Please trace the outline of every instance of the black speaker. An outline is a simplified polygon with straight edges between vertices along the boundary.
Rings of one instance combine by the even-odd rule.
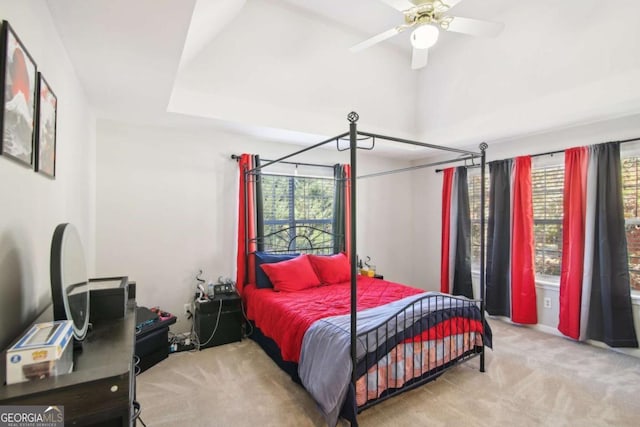
[[[121,277],[114,277],[89,279],[90,291],[90,312],[89,321],[94,324],[99,322],[122,318],[126,316],[126,308],[128,300],[128,277],[125,276]]]

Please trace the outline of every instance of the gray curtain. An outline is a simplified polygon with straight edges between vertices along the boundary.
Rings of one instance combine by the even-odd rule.
[[[255,191],[256,223],[257,251],[264,251],[264,215],[263,196],[262,187],[261,170],[258,170],[254,176],[255,182]],[[254,167],[259,167],[261,163],[259,155],[254,155],[253,157]]]
[[[510,184],[512,159],[489,162],[490,174],[490,187],[487,247],[486,280],[486,309],[489,314],[509,317],[511,316],[510,301],[510,244],[511,239],[510,224],[511,209],[510,205],[511,191]]]
[[[635,331],[630,293],[630,282],[628,268],[628,257],[623,205],[620,151],[619,143],[614,142],[591,147],[593,156],[597,156],[597,180],[595,218],[595,235],[593,241],[594,249],[593,268],[587,331],[587,338],[601,341],[612,347],[638,347],[637,337]]]
[[[333,253],[339,253],[346,250],[345,245],[346,239],[345,196],[345,187],[344,182],[346,178],[345,175],[344,165],[340,164],[335,164],[333,168],[334,170],[335,191],[334,198],[333,225],[333,232],[334,236],[333,241]]]
[[[458,176],[457,194],[451,197],[457,197],[457,231],[454,276],[453,280],[452,295],[462,295],[467,297],[473,299],[473,291],[471,271],[471,228],[467,174],[467,168],[463,166],[456,168]]]

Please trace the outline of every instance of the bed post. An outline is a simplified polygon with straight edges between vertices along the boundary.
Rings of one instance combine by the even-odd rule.
[[[481,321],[484,328],[485,323],[485,254],[486,250],[485,241],[485,201],[486,197],[485,190],[486,150],[488,147],[487,143],[482,142],[479,147],[481,151],[481,185],[480,194],[481,198],[480,227],[480,243],[481,247],[480,258],[480,301]],[[485,347],[483,344],[480,356],[480,372],[485,372]]]
[[[355,392],[357,355],[356,348],[356,333],[357,291],[357,273],[356,228],[356,180],[357,172],[356,168],[357,140],[357,122],[360,116],[355,112],[348,113],[348,120],[350,123],[349,135],[350,143],[350,179],[349,183],[350,187],[350,236],[349,234],[350,246],[351,280],[351,331],[350,329],[351,337],[352,381]]]

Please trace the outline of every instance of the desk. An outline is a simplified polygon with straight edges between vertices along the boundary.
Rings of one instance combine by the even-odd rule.
[[[98,324],[87,334],[82,351],[74,353],[74,368],[72,373],[36,381],[5,385],[5,369],[1,369],[2,375],[0,389],[0,405],[64,405],[65,426],[131,426],[132,407],[135,394],[135,374],[133,360],[135,337],[135,300],[129,299],[127,306],[127,314],[126,318],[104,321]],[[35,322],[50,321],[53,316],[51,306]],[[6,359],[6,349],[1,355],[3,364]]]

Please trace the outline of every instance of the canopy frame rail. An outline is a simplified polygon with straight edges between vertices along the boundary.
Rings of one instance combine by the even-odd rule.
[[[426,143],[418,141],[408,139],[377,134],[361,131],[357,131],[357,134],[379,139],[402,143],[412,145],[439,150],[442,151],[446,151],[460,154],[474,156],[477,158],[481,157],[481,152],[472,151]]]
[[[481,156],[467,156],[454,159],[445,160],[439,161],[403,168],[367,174],[358,176],[357,179],[361,179],[374,177],[387,175],[402,172],[417,170],[424,168],[453,163],[461,161],[465,161],[479,158]]]
[[[262,169],[269,166],[283,161],[295,156],[314,149],[322,146],[334,141],[335,139],[345,137],[343,136],[349,135],[349,132],[346,132],[338,136],[332,137],[323,141],[310,146],[299,150],[287,155],[281,157],[277,159],[269,161],[246,171],[245,170],[245,174],[254,174],[258,172]]]

